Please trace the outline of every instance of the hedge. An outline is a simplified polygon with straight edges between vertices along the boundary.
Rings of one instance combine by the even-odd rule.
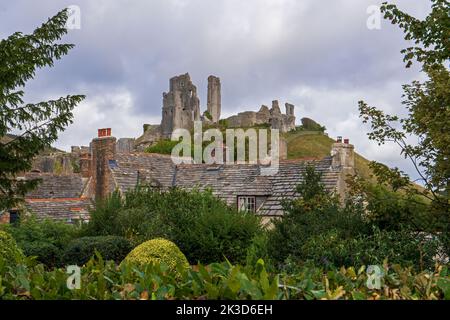
[[[90,258],[94,256],[96,251],[100,253],[106,260],[112,260],[116,262],[122,261],[130,251],[132,248],[130,243],[126,238],[115,236],[99,236],[95,237],[85,237],[76,239],[71,241],[64,252],[62,259],[64,263],[68,265],[71,264],[82,265],[86,263]]]
[[[117,299],[220,299],[231,300],[254,299],[345,299],[354,300],[369,299],[373,300],[384,299],[450,299],[450,279],[447,267],[440,266],[433,272],[414,273],[411,269],[385,265],[380,267],[384,274],[380,280],[380,287],[371,289],[367,285],[368,276],[366,267],[333,269],[326,272],[322,268],[307,267],[292,274],[271,274],[267,272],[263,261],[259,260],[255,266],[243,267],[226,263],[194,266],[185,270],[178,276],[161,265],[147,265],[140,268],[126,262],[118,266],[112,261],[106,262],[100,257],[89,261],[81,270],[81,289],[69,290],[66,285],[68,275],[65,269],[55,269],[47,272],[42,265],[26,267],[19,265],[7,272],[0,262],[0,272],[2,276],[0,288],[0,299],[50,300],[55,299],[98,300]]]

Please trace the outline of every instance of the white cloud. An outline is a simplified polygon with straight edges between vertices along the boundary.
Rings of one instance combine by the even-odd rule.
[[[137,115],[133,109],[133,98],[131,93],[124,88],[118,88],[112,92],[103,92],[88,98],[75,108],[74,113],[74,124],[61,134],[59,139],[55,146],[64,150],[69,151],[71,146],[84,145],[89,145],[90,141],[97,136],[97,129],[104,128],[112,128],[112,134],[117,137],[139,137],[142,133],[142,127],[143,123],[158,123],[160,119],[149,117],[143,118]]]
[[[367,6],[380,3],[384,0],[213,0],[174,0],[130,1],[126,0],[70,1],[41,0],[38,5],[33,0],[15,0],[0,4],[1,36],[18,31],[28,32],[65,6],[78,4],[82,12],[82,29],[71,31],[64,40],[76,44],[76,48],[49,70],[44,70],[27,90],[28,96],[41,100],[55,98],[47,93],[73,94],[86,94],[89,98],[77,108],[74,124],[62,134],[57,145],[66,149],[72,145],[87,144],[95,136],[97,127],[111,127],[116,137],[135,137],[141,134],[143,123],[160,123],[162,92],[167,90],[169,77],[189,71],[198,89],[203,110],[206,104],[206,80],[208,75],[214,74],[222,78],[222,106],[224,117],[245,110],[257,110],[261,104],[269,105],[273,99],[295,103],[297,119],[305,116],[313,118],[327,127],[330,135],[346,135],[354,142],[358,151],[369,158],[410,169],[391,147],[380,148],[366,138],[367,129],[357,116],[357,101],[363,100],[390,113],[405,113],[401,103],[401,85],[420,77],[417,69],[404,70],[400,50],[409,45],[398,28],[383,20],[380,30],[367,30]],[[429,0],[398,0],[393,2],[421,19],[429,9]]]

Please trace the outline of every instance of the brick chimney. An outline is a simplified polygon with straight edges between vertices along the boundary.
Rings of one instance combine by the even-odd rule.
[[[332,157],[332,169],[340,172],[339,176],[338,187],[337,191],[340,197],[342,203],[345,201],[348,187],[346,181],[349,175],[351,176],[355,174],[355,167],[354,146],[349,143],[349,139],[342,139],[342,137],[338,137],[337,142],[332,145],[331,155]]]
[[[80,172],[82,176],[82,177],[87,178],[91,177],[92,171],[91,167],[92,165],[92,160],[90,154],[91,153],[81,153],[79,162],[80,166]]]
[[[92,173],[93,190],[95,194],[95,199],[104,199],[110,194],[110,186],[111,176],[109,164],[110,160],[114,160],[116,156],[116,138],[111,136],[111,128],[98,129],[98,137],[92,140],[91,144],[92,152],[92,163],[91,167]]]

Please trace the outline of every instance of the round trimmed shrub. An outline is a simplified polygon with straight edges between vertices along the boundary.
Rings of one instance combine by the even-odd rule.
[[[18,248],[17,244],[13,237],[9,234],[3,231],[0,231],[0,266],[13,266],[19,264],[24,258],[22,251]]]
[[[58,265],[61,258],[62,250],[53,244],[49,242],[39,241],[34,242],[26,242],[22,243],[22,248],[25,255],[29,257],[31,256],[35,256],[37,261],[49,267],[54,267]]]
[[[118,263],[123,260],[132,248],[130,242],[125,238],[117,236],[97,236],[95,237],[84,237],[71,241],[67,247],[63,255],[63,260],[65,264],[73,264],[82,265],[89,261],[95,254],[95,251],[98,251],[104,260],[112,260]]]
[[[177,246],[172,242],[168,240],[160,238],[156,238],[145,242],[133,249],[127,256],[124,261],[140,266],[144,266],[150,264],[158,264],[163,263],[168,266],[170,271],[177,272],[177,266],[180,265],[188,269],[189,264],[185,256]]]

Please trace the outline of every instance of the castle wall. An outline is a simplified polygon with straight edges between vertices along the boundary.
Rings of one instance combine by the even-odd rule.
[[[263,105],[258,112],[250,111],[240,113],[227,119],[228,124],[231,128],[246,127],[251,127],[257,125],[269,124],[272,129],[277,129],[281,132],[287,132],[295,129],[294,105],[286,103],[287,114],[282,114],[277,100],[272,101],[272,108],[269,110],[267,106]]]

